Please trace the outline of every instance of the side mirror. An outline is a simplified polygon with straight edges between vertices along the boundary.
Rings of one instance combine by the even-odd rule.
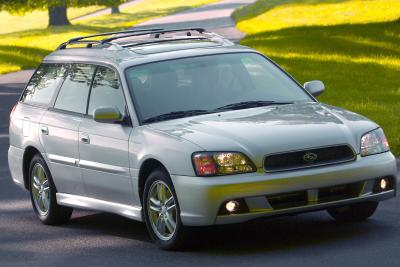
[[[100,107],[95,109],[93,114],[93,118],[96,122],[107,123],[112,123],[121,122],[123,121],[123,117],[118,109],[114,107]]]
[[[315,97],[319,96],[320,95],[324,92],[325,88],[324,84],[323,82],[318,80],[313,80],[315,81],[311,81],[304,83],[304,87],[309,93]]]

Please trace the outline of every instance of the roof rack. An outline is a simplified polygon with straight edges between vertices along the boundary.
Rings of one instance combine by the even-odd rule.
[[[201,34],[205,32],[206,32],[206,30],[202,28],[184,28],[180,29],[171,29],[165,30],[167,29],[162,29],[152,30],[148,32],[128,33],[129,34],[119,35],[115,36],[104,39],[102,41],[103,44],[115,40],[123,38],[141,36],[149,34],[152,34],[155,38],[159,38],[162,34],[169,33],[182,32],[186,32],[186,36],[191,36],[191,31],[195,31]]]
[[[88,44],[87,48],[91,48],[93,44],[105,44],[101,42],[103,40],[84,40],[84,39],[97,37],[114,35],[132,33],[146,32],[145,34],[149,34],[148,32],[163,30],[160,28],[156,28],[154,29],[150,29],[130,30],[120,31],[108,32],[90,35],[73,38],[68,41],[61,44],[56,50],[65,49],[66,49],[68,45],[77,44]]]
[[[122,45],[123,48],[133,47],[138,46],[151,44],[156,43],[171,42],[176,41],[195,40],[208,40],[208,38],[199,36],[194,36],[191,38],[178,38],[164,39],[148,41],[143,41],[136,43],[131,43]]]
[[[111,32],[97,34],[79,37],[71,39],[68,41],[61,44],[56,50],[66,49],[68,45],[77,44],[87,44],[86,47],[89,48],[93,47],[93,45],[116,45],[120,47],[128,47],[154,43],[174,41],[189,40],[209,40],[213,39],[222,42],[231,44],[231,42],[219,35],[215,33],[209,32],[202,28],[192,28],[170,29],[155,29],[149,29],[131,30]],[[112,41],[125,38],[149,35],[149,34],[154,38],[150,40],[142,40],[137,42],[124,44],[121,46],[117,43],[113,43]],[[187,37],[177,36],[179,38],[161,39],[162,35],[169,33],[176,33],[179,32],[185,32]],[[100,37],[103,36],[111,36],[100,40],[84,40],[88,38]],[[200,36],[192,35],[192,32],[197,32],[201,34]]]

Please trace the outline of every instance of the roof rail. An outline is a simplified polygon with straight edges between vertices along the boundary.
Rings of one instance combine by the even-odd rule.
[[[206,30],[202,28],[182,28],[180,29],[153,29],[148,31],[144,30],[140,32],[136,32],[120,35],[115,36],[104,39],[102,41],[103,44],[115,40],[123,38],[139,36],[150,34],[153,34],[155,38],[159,38],[161,34],[179,32],[186,32],[187,36],[191,36],[191,31],[195,31],[200,33],[201,34],[205,32],[206,32]]]
[[[153,28],[155,29],[150,29],[130,30],[120,31],[108,32],[90,35],[73,38],[68,41],[61,44],[56,50],[65,49],[68,45],[75,44],[88,44],[88,48],[92,47],[93,44],[105,44],[101,42],[103,40],[84,40],[84,39],[97,37],[113,35],[130,33],[149,32],[163,30],[160,28]]]
[[[152,35],[153,39],[148,41],[142,40],[138,42],[123,44],[122,47],[129,47],[136,46],[144,44],[148,44],[162,42],[175,41],[186,40],[190,39],[201,40],[216,39],[216,41],[232,44],[229,40],[215,33],[208,32],[203,28],[198,28],[164,29],[154,28],[156,29],[147,29],[131,30],[110,32],[91,35],[74,38],[68,41],[61,44],[56,50],[66,49],[68,45],[79,44],[87,44],[86,47],[89,48],[93,47],[93,45],[118,45],[118,43],[113,43],[112,41],[125,38],[132,37],[148,35]],[[178,32],[185,32],[187,37],[183,39],[183,36],[177,36],[177,38],[163,39],[159,38],[164,34],[169,33],[176,33]],[[100,37],[103,36],[111,36],[100,40],[84,40],[88,38]],[[197,32],[203,35],[192,35],[192,32]]]
[[[133,43],[122,45],[123,48],[139,46],[144,45],[156,43],[171,42],[177,41],[194,40],[208,40],[208,38],[199,36],[194,36],[191,38],[180,38],[164,39],[149,41],[144,41],[136,43]]]

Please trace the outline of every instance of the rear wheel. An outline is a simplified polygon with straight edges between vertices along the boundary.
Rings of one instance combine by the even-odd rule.
[[[373,215],[376,210],[378,206],[378,202],[367,202],[363,203],[359,203],[347,206],[346,206],[335,208],[328,209],[328,213],[336,220],[340,222],[358,222],[363,221],[367,219]]]
[[[36,154],[30,162],[29,177],[30,192],[33,209],[38,217],[44,224],[51,225],[66,223],[71,217],[73,209],[67,207],[59,206],[56,201],[56,189],[49,170],[45,161],[39,154]]]
[[[185,229],[181,222],[179,205],[177,199],[169,174],[163,169],[157,169],[150,174],[145,184],[143,198],[143,214],[148,231],[151,237],[160,248],[168,250],[178,249],[182,247]]]

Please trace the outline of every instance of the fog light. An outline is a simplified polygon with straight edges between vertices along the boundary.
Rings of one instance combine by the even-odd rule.
[[[387,179],[383,178],[381,179],[379,185],[380,183],[380,187],[383,191],[384,190],[387,188],[388,184],[388,183]]]
[[[233,200],[229,201],[228,201],[225,206],[226,210],[230,212],[231,213],[237,211],[239,207],[239,203],[237,201]]]

